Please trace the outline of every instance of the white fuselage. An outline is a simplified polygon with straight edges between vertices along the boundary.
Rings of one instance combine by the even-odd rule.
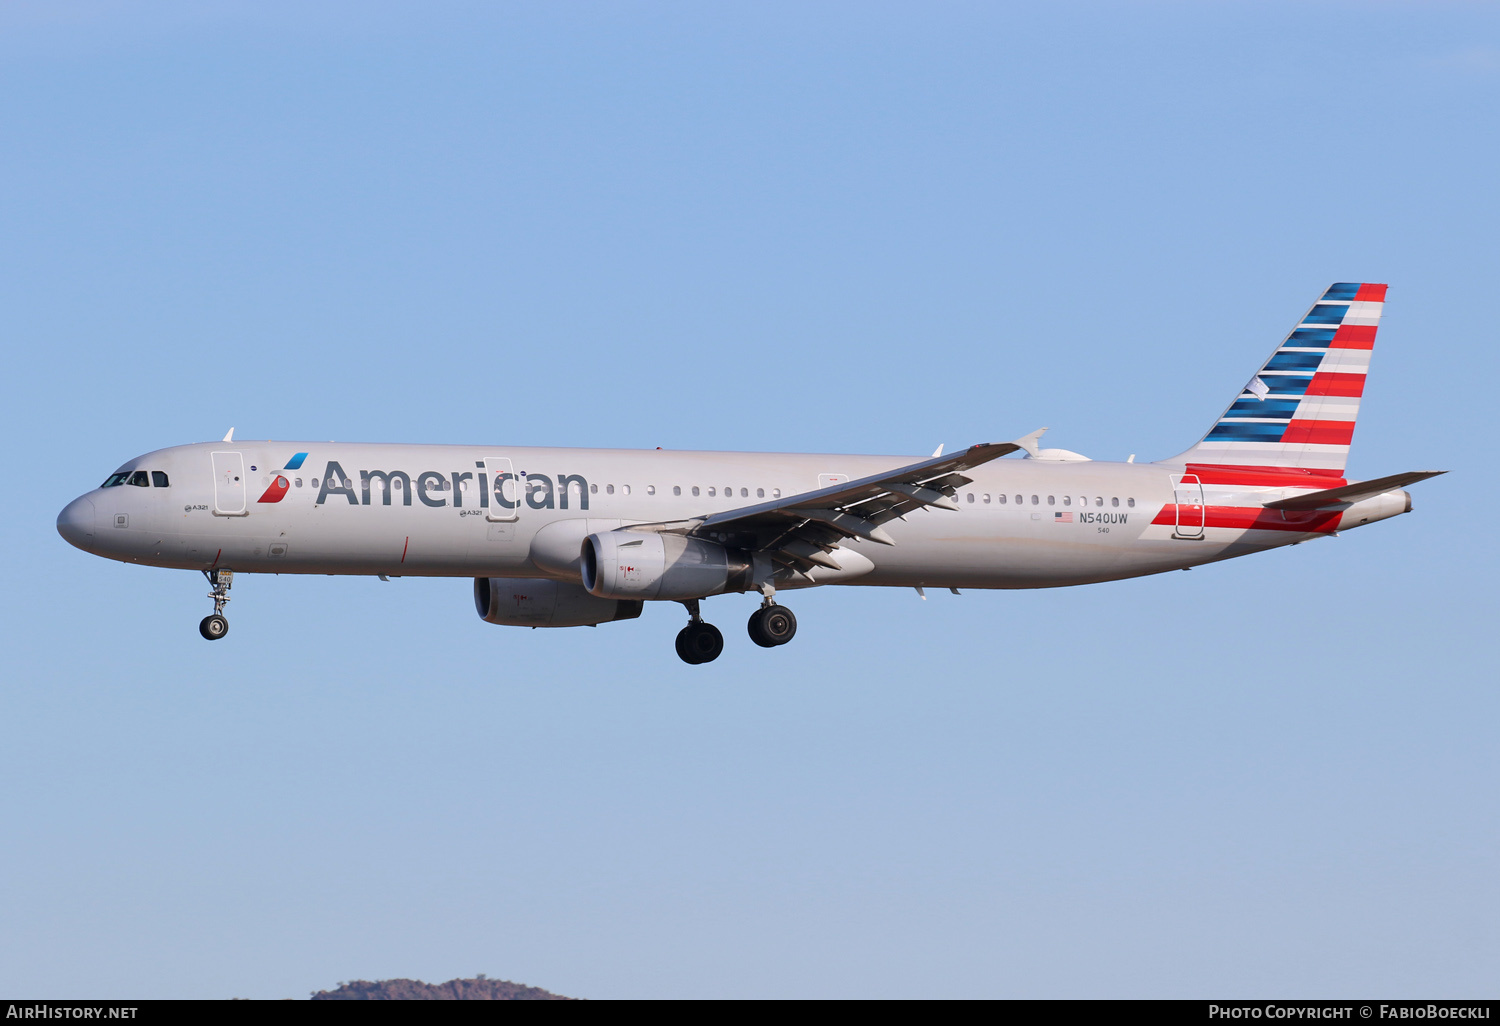
[[[188,569],[278,573],[578,579],[578,548],[583,536],[634,524],[687,520],[901,467],[912,457],[335,443],[266,442],[200,443],[163,449],[130,461],[119,470],[164,473],[167,486],[126,484],[89,491],[65,509],[58,527],[71,543],[94,554],[129,562]],[[1092,583],[1173,570],[1302,541],[1407,511],[1406,492],[1391,491],[1330,514],[1284,514],[1262,509],[1262,503],[1297,493],[1283,488],[1203,483],[1201,493],[1183,493],[1183,466],[1011,458],[991,462],[967,472],[973,481],[956,494],[957,511],[924,508],[886,525],[894,546],[852,539],[844,548],[862,554],[841,572],[824,572],[783,587],[817,583],[984,588],[1037,588]],[[490,484],[500,466],[514,471],[497,499]],[[307,454],[296,469],[286,469],[297,453]]]

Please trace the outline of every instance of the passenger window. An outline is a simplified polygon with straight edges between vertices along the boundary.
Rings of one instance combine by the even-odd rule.
[[[1063,506],[1071,506],[1071,497],[1066,495],[1063,498]]]
[[[315,477],[310,479],[310,485],[315,488],[319,486],[319,479]]]
[[[631,495],[631,486],[627,485],[622,485],[621,490],[623,495]]]
[[[590,484],[590,490],[591,494],[598,494],[598,486],[595,482],[594,484]]]
[[[1094,503],[1096,507],[1102,507],[1103,503],[1103,497],[1099,496],[1095,498],[1095,503]]]
[[[142,487],[149,487],[149,478],[147,472],[143,471],[135,471],[132,475],[129,483],[133,486]]]
[[[756,492],[757,498],[765,498],[765,492],[763,488],[757,488]]]
[[[613,495],[615,490],[614,484],[606,484],[606,494]]]
[[[1034,493],[1031,497],[1031,501],[1032,505],[1039,505],[1039,496]]]
[[[1015,500],[1016,504],[1023,504],[1024,500],[1023,496],[1019,494],[1015,496]]]
[[[700,495],[700,491],[699,486],[692,486],[691,491],[692,496],[696,497]]]
[[[1007,495],[1002,493],[997,495],[997,500],[999,504],[1007,504]]]
[[[991,497],[989,493],[984,493],[982,499],[983,497],[983,502],[987,504],[991,502]]]
[[[1111,497],[1111,503],[1112,507],[1119,507],[1119,501],[1118,497]]]
[[[972,504],[976,501],[974,493],[967,493],[967,501]]]
[[[1132,508],[1136,505],[1134,498],[1127,498],[1127,506]]]
[[[655,485],[648,485],[646,489],[647,495],[655,495]]]
[[[732,497],[734,493],[734,489],[731,487],[726,487],[724,490],[724,496],[727,498]]]
[[[673,496],[680,496],[682,491],[680,486],[673,486]]]
[[[781,498],[781,490],[778,488],[774,488],[772,491],[772,498]]]
[[[295,487],[299,488],[303,487],[303,479],[297,477],[294,481]],[[439,490],[442,490],[440,486]]]
[[[169,486],[168,476],[165,472],[159,471],[151,471],[152,482],[154,487],[165,488]]]
[[[748,497],[749,493],[748,488],[742,487],[740,490],[741,497]]]
[[[1055,497],[1050,494],[1047,498],[1047,504],[1050,506],[1055,505]]]
[[[716,496],[716,491],[715,487],[710,486],[708,489],[708,496],[712,497]]]

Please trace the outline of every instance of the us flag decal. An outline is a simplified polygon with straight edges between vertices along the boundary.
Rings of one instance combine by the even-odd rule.
[[[1074,518],[1073,512],[1054,512],[1054,523],[1072,523]]]

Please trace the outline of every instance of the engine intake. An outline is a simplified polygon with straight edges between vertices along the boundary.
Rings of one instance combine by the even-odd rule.
[[[594,626],[601,623],[640,617],[644,602],[595,597],[576,584],[544,579],[478,578],[473,580],[476,611],[484,621],[492,624],[538,627]]]
[[[679,535],[625,530],[588,535],[581,548],[582,585],[593,595],[603,599],[680,600],[703,597],[727,591],[743,591],[748,585],[751,566],[722,545]]]

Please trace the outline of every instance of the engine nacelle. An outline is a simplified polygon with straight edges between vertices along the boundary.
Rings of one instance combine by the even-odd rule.
[[[600,599],[679,600],[697,598],[747,587],[751,568],[722,545],[679,535],[626,530],[592,534],[583,541],[581,559],[583,587]]]
[[[576,584],[544,579],[476,578],[473,583],[476,608],[481,619],[493,624],[538,627],[594,626],[601,623],[640,617],[644,602],[595,597]]]

